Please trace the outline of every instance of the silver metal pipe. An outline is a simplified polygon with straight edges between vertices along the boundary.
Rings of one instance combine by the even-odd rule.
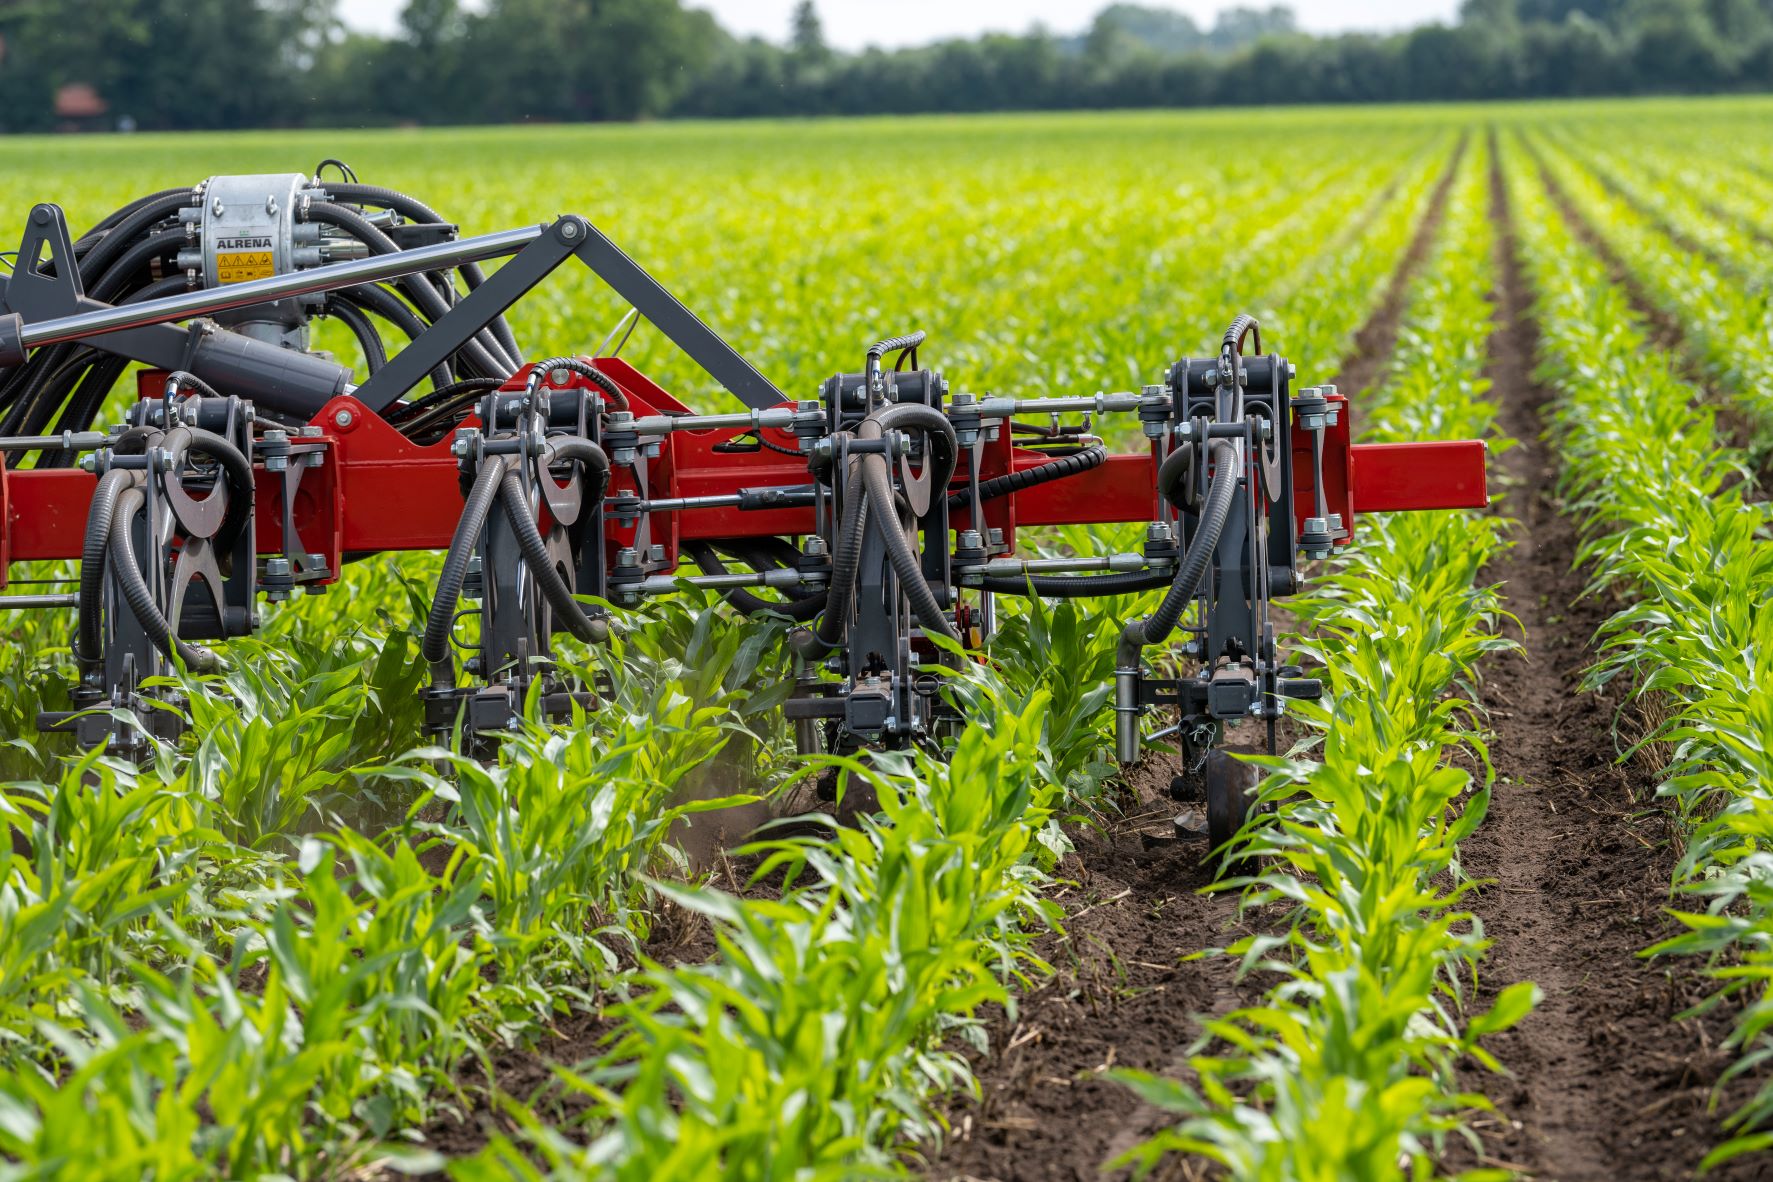
[[[743,498],[738,494],[717,494],[711,495],[656,499],[640,502],[637,508],[637,512],[659,512],[709,508],[738,506]],[[620,515],[612,510],[613,515]]]
[[[1087,556],[1026,560],[1004,558],[956,568],[958,575],[982,575],[995,577],[1012,577],[1027,574],[1104,571],[1132,573],[1145,571],[1149,564],[1142,555],[1134,553],[1121,553],[1104,556]]]
[[[0,610],[12,610],[58,608],[71,608],[77,606],[78,596],[74,594],[17,594],[15,595],[0,595]]]
[[[64,432],[58,435],[22,436],[0,437],[0,451],[65,450],[92,450],[105,446],[109,437],[101,432]]]
[[[1140,731],[1140,717],[1143,712],[1138,701],[1138,689],[1141,678],[1142,648],[1130,631],[1123,634],[1117,649],[1114,698],[1116,758],[1123,766],[1137,763],[1142,751],[1142,739]]]
[[[787,588],[820,581],[817,577],[809,577],[798,570],[789,568],[762,572],[736,572],[720,575],[673,576],[661,575],[648,577],[641,582],[640,589],[643,594],[654,595],[676,592],[684,584],[706,589],[720,590],[755,587]]]
[[[1093,412],[1099,414],[1138,411],[1144,399],[1143,394],[1123,393],[1099,393],[1094,395],[1023,399],[1004,397],[994,397],[952,407],[951,411],[975,411],[982,418],[1006,418],[1016,414],[1041,413]]]
[[[716,415],[651,416],[637,418],[627,425],[638,434],[644,436],[665,435],[677,431],[688,431],[766,428],[791,429],[795,424],[797,409],[789,407]]]
[[[141,303],[99,309],[25,325],[18,339],[26,349],[88,338],[103,333],[204,316],[281,299],[317,293],[512,255],[543,235],[550,227],[540,224],[355,260],[351,260],[219,287],[181,293]]]

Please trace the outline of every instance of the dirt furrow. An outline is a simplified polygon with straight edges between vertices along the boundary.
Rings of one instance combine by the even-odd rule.
[[[1201,949],[1226,946],[1250,932],[1275,929],[1283,914],[1239,913],[1234,896],[1197,894],[1213,877],[1201,864],[1205,840],[1175,840],[1170,819],[1179,809],[1166,794],[1177,767],[1171,757],[1150,754],[1126,778],[1139,803],[1135,814],[1108,834],[1077,834],[1078,850],[1058,872],[1073,883],[1057,896],[1066,909],[1065,936],[1043,939],[1037,951],[1059,970],[1048,982],[1018,1000],[1015,1014],[995,1013],[988,1023],[990,1051],[972,1058],[981,1096],[959,1098],[948,1114],[954,1133],[927,1168],[930,1179],[1012,1182],[1090,1182],[1127,1176],[1101,1166],[1171,1121],[1103,1074],[1116,1066],[1178,1075],[1201,1029],[1197,1015],[1220,1015],[1258,1000],[1270,981],[1254,976],[1238,981],[1235,963],[1224,957],[1184,960]],[[1356,336],[1357,350],[1335,381],[1352,395],[1377,379],[1396,344],[1409,285],[1430,251],[1465,144],[1463,138],[1431,195],[1427,209],[1380,305]],[[1158,1176],[1191,1179],[1206,1176],[1203,1162],[1177,1160]]]
[[[1617,763],[1614,727],[1623,689],[1591,694],[1578,687],[1608,605],[1582,597],[1583,577],[1572,568],[1578,539],[1555,497],[1556,459],[1542,438],[1541,410],[1552,394],[1531,379],[1537,337],[1525,282],[1513,252],[1513,234],[1500,165],[1492,164],[1492,203],[1499,230],[1501,278],[1490,368],[1505,431],[1520,442],[1498,461],[1509,493],[1505,509],[1519,519],[1513,545],[1490,570],[1522,626],[1523,652],[1491,662],[1481,696],[1495,734],[1491,748],[1499,777],[1489,817],[1462,851],[1468,873],[1495,881],[1472,896],[1472,907],[1492,942],[1479,999],[1516,980],[1533,980],[1545,993],[1540,1008],[1516,1029],[1487,1043],[1513,1073],[1505,1080],[1469,1064],[1465,1085],[1495,1099],[1500,1116],[1478,1122],[1485,1162],[1521,1168],[1536,1178],[1573,1182],[1690,1178],[1698,1160],[1717,1138],[1716,1120],[1706,1111],[1710,1089],[1728,1060],[1717,1049],[1726,1025],[1721,1017],[1680,1021],[1677,1015],[1701,995],[1691,965],[1644,961],[1636,954],[1673,928],[1663,911],[1676,849],[1668,814],[1654,800],[1655,778],[1641,766]],[[1750,1168],[1716,1177],[1760,1177]],[[1466,1164],[1461,1146],[1450,1164]]]

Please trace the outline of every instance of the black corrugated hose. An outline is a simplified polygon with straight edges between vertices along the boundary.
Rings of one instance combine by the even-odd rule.
[[[174,637],[169,623],[159,610],[137,564],[130,535],[133,518],[145,506],[145,498],[139,486],[123,489],[118,499],[110,530],[109,562],[126,602],[153,645],[170,658],[174,656],[189,670],[206,673],[218,670],[221,662],[213,651]]]
[[[438,577],[437,592],[427,619],[421,647],[422,656],[432,668],[434,685],[445,688],[455,685],[455,671],[451,651],[451,637],[456,610],[468,566],[480,537],[488,511],[499,490],[506,468],[503,457],[493,456],[485,460],[470,489]]]
[[[983,502],[1094,469],[1106,461],[1109,452],[1104,444],[1094,444],[1072,455],[1049,460],[1039,465],[992,478],[979,485],[979,500]],[[972,503],[971,495],[964,491],[949,495],[948,510],[955,512],[967,509]]]
[[[540,534],[520,477],[516,469],[508,469],[502,478],[501,498],[506,515],[517,537],[525,563],[554,611],[576,638],[588,642],[598,642],[608,637],[608,621],[591,618],[573,596],[573,592],[557,569]],[[607,459],[603,470],[607,474]]]

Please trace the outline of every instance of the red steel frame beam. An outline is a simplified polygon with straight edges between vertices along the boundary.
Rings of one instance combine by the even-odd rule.
[[[353,398],[333,399],[312,421],[323,433],[298,442],[325,446],[325,461],[301,474],[295,517],[304,545],[337,572],[346,552],[446,549],[461,513],[462,495],[457,464],[448,439],[427,447],[415,444]],[[1485,447],[1482,441],[1352,444],[1348,408],[1343,405],[1338,424],[1326,432],[1324,463],[1326,503],[1350,528],[1358,512],[1485,507]],[[1157,509],[1154,453],[1113,455],[1095,469],[986,503],[988,527],[1003,529],[1010,544],[1016,527],[1151,521]],[[0,471],[0,587],[9,562],[79,558],[95,477],[77,469]],[[718,451],[749,435],[747,431],[676,432],[662,439],[659,457],[646,462],[651,497],[729,495],[745,488],[805,484],[810,479],[803,461],[770,450]],[[750,510],[715,508],[658,515],[653,536],[673,561],[682,540],[804,535],[815,526],[812,509]],[[595,361],[624,389],[636,414],[684,413],[684,406],[619,358]],[[280,481],[269,474],[261,487],[256,527],[260,553],[281,552]],[[1007,427],[982,455],[983,479],[1047,462],[1039,452],[1013,447]],[[1316,513],[1309,445],[1295,447],[1295,512],[1300,522]],[[794,448],[794,436],[773,430],[764,433],[777,446]],[[612,491],[634,490],[632,475],[616,473]],[[623,545],[634,532],[612,524],[613,545]],[[521,373],[506,389],[522,389]],[[957,517],[956,529],[972,524]]]

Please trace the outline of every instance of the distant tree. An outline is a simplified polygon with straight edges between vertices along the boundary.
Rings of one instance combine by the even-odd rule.
[[[1218,49],[1233,49],[1252,44],[1265,37],[1290,35],[1298,31],[1295,13],[1283,4],[1264,9],[1235,7],[1221,11],[1207,37],[1208,46]]]
[[[824,37],[823,27],[814,0],[800,0],[793,12],[791,20],[790,50],[795,56],[807,61],[824,60],[830,53]]]
[[[1187,14],[1167,8],[1157,8],[1131,3],[1113,3],[1099,12],[1092,26],[1092,31],[1109,22],[1125,35],[1160,53],[1181,54],[1202,48],[1207,42],[1198,24]]]

